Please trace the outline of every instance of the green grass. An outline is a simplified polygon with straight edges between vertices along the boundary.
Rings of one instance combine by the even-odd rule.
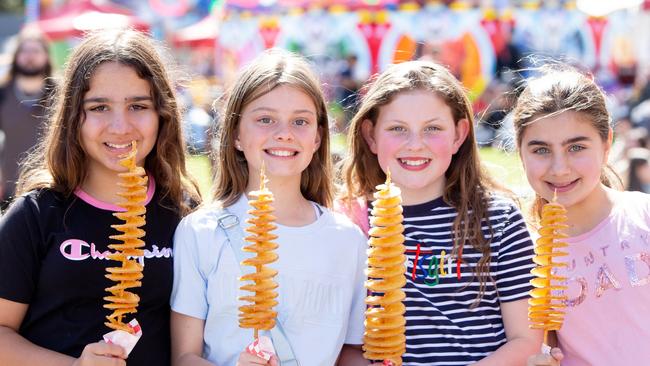
[[[518,193],[525,192],[530,189],[524,171],[517,153],[508,153],[498,149],[487,147],[480,150],[481,161],[486,169],[497,182]]]
[[[203,198],[209,197],[211,189],[212,177],[209,158],[205,155],[187,155],[187,167],[191,175],[195,177],[198,183],[201,194]]]
[[[504,185],[508,188],[518,193],[523,193],[529,191],[528,184],[517,153],[507,153],[497,149],[491,148],[481,148],[480,153],[483,164],[496,181]],[[187,161],[189,171],[198,181],[203,197],[208,197],[210,193],[212,177],[211,178],[210,163],[208,157],[204,155],[189,155]],[[332,152],[344,152],[345,138],[340,135],[332,135]]]

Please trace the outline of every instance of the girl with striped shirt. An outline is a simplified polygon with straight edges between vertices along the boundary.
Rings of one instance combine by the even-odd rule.
[[[445,68],[433,62],[413,61],[391,66],[371,84],[351,124],[349,159],[343,163],[343,173],[348,195],[341,200],[341,207],[363,228],[368,229],[368,203],[377,185],[385,181],[389,169],[394,183],[401,188],[403,200],[406,254],[406,351],[403,357],[404,365],[523,365],[529,355],[537,351],[541,342],[541,333],[529,329],[527,318],[527,301],[532,268],[533,246],[521,213],[513,202],[497,192],[499,187],[481,169],[473,128],[473,115],[469,101],[459,81]]]

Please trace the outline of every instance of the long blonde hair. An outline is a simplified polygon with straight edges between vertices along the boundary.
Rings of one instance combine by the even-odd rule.
[[[227,96],[219,127],[218,136],[219,145],[214,161],[216,162],[214,192],[213,199],[225,206],[233,204],[246,189],[248,182],[248,164],[242,152],[235,149],[234,145],[243,109],[251,102],[281,85],[292,86],[302,91],[313,100],[317,114],[317,124],[321,131],[321,143],[308,166],[301,174],[301,192],[305,198],[319,203],[327,207],[331,206],[333,197],[332,166],[329,147],[329,136],[328,117],[325,100],[318,81],[308,63],[300,56],[276,48],[265,52],[242,70]]]
[[[482,235],[482,220],[488,218],[488,197],[491,190],[499,189],[506,193],[507,191],[495,183],[481,168],[473,126],[474,122],[471,104],[460,82],[444,67],[436,63],[427,61],[410,61],[391,66],[374,80],[363,97],[358,111],[351,121],[348,146],[349,154],[342,164],[342,175],[346,185],[348,201],[354,197],[369,197],[377,185],[385,181],[386,176],[362,135],[362,124],[366,119],[376,124],[381,107],[387,105],[400,93],[415,90],[429,91],[441,99],[451,110],[456,126],[461,119],[469,120],[469,132],[457,153],[453,155],[450,165],[445,173],[446,181],[443,197],[445,202],[456,209],[458,213],[453,223],[454,243],[453,251],[460,262],[463,248],[468,243],[482,255],[476,267],[476,275],[480,283],[480,287],[475,306],[483,295],[486,283],[489,277],[490,249],[489,241]]]
[[[139,77],[149,82],[156,111],[159,117],[159,128],[155,148],[146,156],[145,170],[153,176],[163,197],[168,197],[182,215],[190,211],[190,202],[200,202],[197,183],[187,173],[185,165],[185,144],[181,128],[181,116],[170,78],[160,55],[153,45],[153,40],[144,34],[131,30],[98,32],[88,35],[73,51],[66,65],[62,81],[56,89],[45,135],[33,153],[29,155],[23,165],[17,187],[17,195],[41,188],[49,188],[68,196],[83,183],[88,174],[87,157],[81,142],[81,127],[85,117],[83,106],[84,95],[90,89],[90,81],[97,67],[106,62],[117,62],[134,69]]]

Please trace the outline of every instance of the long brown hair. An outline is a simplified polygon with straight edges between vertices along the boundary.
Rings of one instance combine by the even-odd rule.
[[[49,188],[68,196],[82,184],[88,173],[87,158],[81,143],[81,127],[84,120],[83,99],[90,86],[90,81],[97,67],[106,62],[117,62],[134,69],[139,77],[149,82],[155,109],[159,117],[159,130],[154,150],[147,155],[145,162],[145,170],[153,176],[163,196],[168,198],[183,214],[190,211],[190,201],[200,202],[198,187],[185,169],[185,144],[181,128],[181,116],[170,78],[161,56],[154,46],[152,39],[144,34],[131,30],[97,32],[87,35],[73,51],[66,65],[62,80],[55,92],[45,135],[35,151],[25,161],[17,186],[17,195],[39,188]]]
[[[234,145],[243,109],[251,102],[281,85],[286,85],[297,88],[310,97],[316,106],[317,124],[321,131],[321,143],[308,166],[301,174],[301,192],[305,198],[319,203],[327,207],[331,206],[333,193],[332,166],[330,155],[328,118],[325,100],[317,78],[306,60],[295,54],[277,49],[271,49],[259,56],[240,73],[235,83],[229,91],[221,117],[218,134],[219,146],[217,150],[214,191],[214,200],[225,206],[233,204],[245,190],[248,183],[248,164],[242,152],[237,150]]]
[[[592,78],[567,65],[553,63],[537,69],[539,76],[529,78],[512,112],[517,146],[520,150],[524,132],[527,127],[545,117],[558,115],[567,111],[573,111],[581,114],[597,131],[603,142],[607,142],[611,129],[611,118],[607,108],[605,96],[603,92]],[[601,173],[601,181],[605,186],[618,189],[622,189],[622,182],[611,166],[605,163]],[[531,210],[534,222],[540,219],[542,206],[549,201],[536,194]]]
[[[376,185],[384,183],[386,176],[362,135],[362,124],[367,119],[376,124],[381,107],[387,105],[400,93],[415,90],[423,90],[432,92],[450,108],[456,126],[461,119],[467,119],[469,123],[468,135],[456,154],[452,158],[450,165],[445,173],[446,183],[443,196],[445,202],[456,209],[458,213],[453,223],[454,247],[453,252],[460,262],[463,248],[469,242],[482,256],[476,266],[475,274],[480,281],[480,290],[474,305],[482,298],[489,275],[490,251],[490,243],[482,234],[482,220],[488,217],[488,197],[491,190],[502,189],[481,168],[474,130],[473,114],[470,102],[460,82],[444,67],[436,63],[427,61],[410,61],[391,66],[374,80],[363,97],[358,111],[351,121],[349,135],[348,156],[342,163],[342,174],[346,185],[348,201],[354,197],[367,197],[373,193]]]

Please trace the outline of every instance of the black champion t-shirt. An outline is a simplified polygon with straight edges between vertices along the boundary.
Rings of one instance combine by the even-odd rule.
[[[19,198],[0,221],[0,298],[30,305],[19,330],[20,334],[36,345],[75,357],[79,356],[86,345],[101,340],[102,335],[110,331],[104,324],[110,311],[103,307],[106,290],[114,283],[105,277],[107,266],[119,266],[119,262],[105,258],[109,252],[109,236],[119,233],[110,226],[120,223],[109,207],[103,206],[82,193],[66,198],[49,190],[42,190]],[[140,296],[137,314],[126,314],[125,323],[135,317],[141,325],[143,335],[127,359],[127,365],[170,365],[169,300],[173,279],[172,242],[174,231],[180,219],[176,212],[160,201],[160,196],[157,191],[146,205],[145,256],[139,259],[145,265],[142,287],[131,290]]]

